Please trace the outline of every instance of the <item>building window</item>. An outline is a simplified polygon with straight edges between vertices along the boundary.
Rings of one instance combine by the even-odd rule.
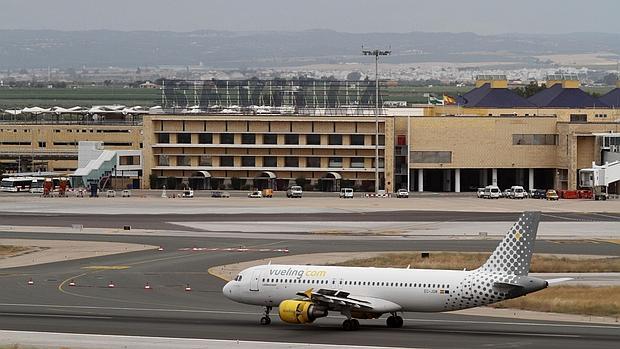
[[[452,153],[451,151],[411,151],[411,161],[417,163],[451,163],[451,159]]]
[[[297,157],[285,157],[285,167],[299,167],[299,158]]]
[[[242,144],[256,144],[256,138],[255,134],[242,134]]]
[[[245,167],[254,167],[255,165],[255,157],[253,156],[244,156],[241,158],[242,166]]]
[[[140,156],[120,156],[119,159],[119,164],[122,165],[140,165]]]
[[[385,136],[383,135],[379,135],[379,146],[384,146],[385,144]],[[372,135],[372,145],[375,145],[375,139],[376,139],[375,135]]]
[[[315,134],[310,134],[306,135],[306,144],[309,145],[320,145],[321,143],[321,135]]]
[[[169,156],[167,155],[163,154],[158,156],[158,165],[161,166],[169,166]]]
[[[570,122],[573,123],[586,123],[587,121],[587,114],[570,114]]]
[[[269,144],[273,145],[277,144],[277,135],[275,134],[264,134],[263,137],[263,144]]]
[[[350,135],[350,144],[353,145],[365,145],[365,136],[363,135]]]
[[[343,143],[342,135],[338,134],[330,134],[328,138],[329,138],[329,145],[342,145]]]
[[[191,144],[191,134],[189,133],[180,133],[178,134],[177,135],[177,143],[182,144]]]
[[[191,158],[188,156],[177,156],[177,166],[191,166]]]
[[[342,157],[330,157],[329,160],[328,167],[333,168],[342,168]]]
[[[321,159],[318,157],[310,157],[306,158],[306,167],[310,167],[319,168],[321,167]]]
[[[384,160],[383,158],[379,158],[379,168],[384,168]],[[373,157],[372,162],[372,168],[375,168],[375,160]]]
[[[513,134],[513,145],[558,145],[558,135],[554,134]]]
[[[213,135],[210,133],[200,133],[198,139],[199,137],[199,143],[202,144],[212,144],[213,142]]]
[[[212,166],[212,156],[208,155],[201,155],[199,158],[199,166]]]
[[[266,167],[277,167],[277,157],[273,156],[266,156],[264,157],[263,158],[263,166]]]
[[[220,144],[234,144],[234,134],[230,133],[224,133],[220,134]]]
[[[285,137],[285,144],[290,145],[299,144],[299,135],[297,134],[286,134]]]
[[[358,157],[355,157],[351,158],[351,163],[350,167],[353,168],[364,168],[364,158]]]
[[[232,156],[221,156],[220,159],[220,166],[227,167],[233,167],[234,165],[234,157]]]
[[[170,143],[170,135],[167,133],[159,133],[158,136],[158,143]]]

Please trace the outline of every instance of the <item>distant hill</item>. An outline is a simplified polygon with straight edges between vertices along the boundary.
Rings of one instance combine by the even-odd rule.
[[[526,64],[533,62],[536,55],[605,52],[620,54],[620,34],[592,33],[581,33],[550,35],[515,34],[493,35],[479,35],[472,33],[429,33],[425,32],[352,34],[325,30],[314,30],[295,32],[234,32],[212,31],[179,32],[153,31],[64,31],[0,30],[0,69],[59,67],[106,67],[110,66],[127,67],[169,65],[195,65],[202,61],[206,67],[220,68],[269,67],[321,63],[356,62],[364,60],[360,56],[361,45],[383,48],[390,46],[395,53],[390,62],[427,62],[442,61],[455,62],[514,61]]]

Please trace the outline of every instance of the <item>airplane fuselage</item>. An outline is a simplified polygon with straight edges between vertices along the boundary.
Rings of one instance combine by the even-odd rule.
[[[229,282],[224,288],[224,295],[235,301],[248,304],[266,306],[276,306],[285,300],[295,298],[298,293],[308,289],[344,290],[352,295],[376,300],[384,306],[372,311],[378,313],[401,311],[430,312],[448,311],[469,308],[497,302],[517,295],[492,284],[496,282],[506,282],[506,275],[482,274],[478,271],[432,270],[424,269],[373,268],[295,265],[264,265],[246,269],[237,276],[241,280]],[[517,278],[535,280],[526,292],[531,292],[546,287],[544,280],[527,277]]]

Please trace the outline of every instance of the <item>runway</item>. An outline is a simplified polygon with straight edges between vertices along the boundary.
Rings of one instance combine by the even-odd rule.
[[[272,326],[260,326],[258,322],[262,308],[235,303],[224,298],[220,291],[225,282],[206,272],[213,266],[280,256],[275,250],[288,250],[290,255],[323,252],[403,251],[492,251],[497,244],[497,240],[423,237],[412,239],[395,236],[316,236],[311,239],[303,227],[322,222],[392,222],[396,225],[422,225],[428,221],[444,222],[455,227],[479,223],[487,227],[503,227],[518,216],[518,212],[378,211],[379,212],[236,214],[110,214],[32,213],[26,214],[0,213],[2,226],[38,225],[56,228],[0,232],[1,238],[101,241],[145,244],[164,247],[164,251],[151,250],[0,270],[0,329],[12,330],[183,338],[194,338],[326,344],[448,348],[515,347],[581,348],[586,346],[599,348],[614,347],[620,340],[620,325],[573,324],[564,322],[520,320],[446,313],[438,314],[407,313],[404,329],[387,329],[383,319],[362,321],[362,330],[355,332],[343,332],[340,328],[342,318],[334,314],[311,325],[295,326],[280,322],[274,313]],[[577,240],[538,240],[535,252],[620,256],[617,242],[585,239]],[[548,224],[611,224],[620,221],[620,215],[615,213],[543,212],[542,220]],[[70,228],[72,223],[93,229],[89,234]],[[231,247],[250,248],[245,253],[222,250]],[[191,247],[203,247],[213,249],[193,253]],[[299,222],[298,227],[282,226],[282,222]],[[131,225],[131,231],[118,230],[125,225]],[[274,222],[272,232],[264,223]],[[223,231],[210,231],[217,226]],[[147,282],[152,289],[143,289]],[[269,252],[257,252],[262,247]],[[31,278],[35,285],[26,284]],[[192,291],[184,291],[189,284]]]
[[[546,347],[551,348],[614,347],[620,339],[620,326],[575,324],[539,321],[530,321],[450,314],[405,313],[405,328],[396,330],[386,328],[383,320],[362,321],[363,326],[360,331],[349,333],[340,330],[341,317],[330,317],[305,326],[283,324],[274,316],[274,323],[266,328],[258,324],[261,308],[232,303],[221,295],[223,281],[208,274],[206,270],[212,266],[282,255],[277,253],[211,251],[207,252],[178,251],[189,246],[229,247],[253,247],[288,248],[293,255],[318,251],[437,250],[490,251],[495,247],[496,241],[477,240],[443,241],[333,241],[327,244],[301,240],[273,240],[242,238],[226,239],[218,238],[71,234],[71,239],[144,243],[165,246],[165,252],[147,251],[2,270],[0,288],[0,329],[189,338],[199,338],[329,344],[448,348],[461,347]],[[620,254],[617,244],[599,242],[575,241],[560,244],[547,241],[538,241],[536,251],[557,253]],[[3,237],[58,239],[58,234],[4,232]],[[191,284],[192,292],[185,292],[184,286]],[[31,277],[35,284],[29,287],[26,283]],[[75,287],[67,286],[70,280],[77,282]],[[144,290],[147,281],[153,290]],[[116,288],[106,287],[112,280]]]

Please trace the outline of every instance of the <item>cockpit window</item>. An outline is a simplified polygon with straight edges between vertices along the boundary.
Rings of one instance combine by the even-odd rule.
[[[242,279],[242,275],[237,275],[234,279],[234,281],[241,281]]]

